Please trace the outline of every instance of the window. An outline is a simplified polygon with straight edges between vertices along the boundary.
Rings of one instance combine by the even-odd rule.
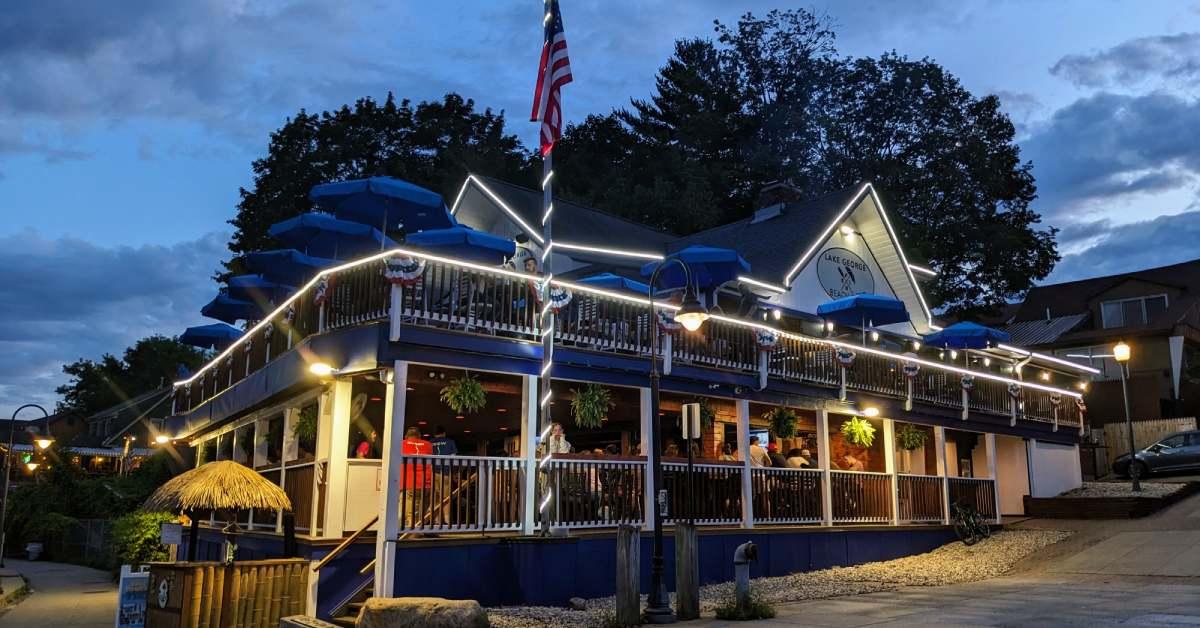
[[[1112,345],[1093,345],[1095,346],[1076,347],[1054,350],[1054,356],[1069,360],[1078,364],[1098,369],[1101,373],[1092,376],[1093,381],[1119,380],[1120,376],[1120,365],[1112,357],[1093,357],[1112,354]]]
[[[1167,307],[1167,295],[1155,295],[1153,296],[1101,302],[1102,322],[1104,329],[1135,326],[1144,326],[1157,315],[1165,311]]]
[[[1172,436],[1161,441],[1157,444],[1165,448],[1170,449],[1186,446],[1186,435],[1181,434]]]

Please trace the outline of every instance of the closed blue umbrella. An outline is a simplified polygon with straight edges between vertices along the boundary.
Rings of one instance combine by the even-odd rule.
[[[288,285],[301,285],[307,282],[321,270],[337,263],[336,260],[309,256],[292,248],[251,253],[245,256],[245,262],[248,269],[270,280]]]
[[[983,349],[1001,343],[1007,343],[1012,339],[1009,333],[970,322],[963,321],[949,326],[937,332],[924,336],[925,343],[929,346],[952,349]]]
[[[201,309],[201,314],[206,317],[222,321],[226,323],[233,323],[239,320],[259,320],[264,316],[263,308],[251,301],[236,299],[223,290],[211,301]]]
[[[406,181],[390,177],[373,177],[365,179],[352,180],[316,185],[311,190],[309,196],[317,205],[341,218],[373,226],[381,226],[384,233],[395,230],[402,224],[406,233],[451,227],[456,224],[439,194]]]
[[[196,347],[210,349],[224,349],[240,338],[243,332],[235,327],[224,323],[217,323],[213,324],[187,328],[179,338],[180,342]]]
[[[818,305],[817,314],[823,318],[842,325],[863,326],[872,325],[879,326],[910,321],[910,316],[903,302],[891,297],[873,294],[859,294],[841,298]]]
[[[486,264],[499,264],[515,253],[515,243],[511,240],[485,232],[477,230],[461,225],[448,228],[429,230],[413,234],[407,237],[406,243],[412,246],[426,249],[431,252],[449,257],[454,257]]]
[[[677,258],[688,265],[694,285],[701,290],[708,290],[734,280],[740,275],[750,273],[750,264],[733,249],[696,245],[692,245],[667,256]],[[673,264],[664,268],[660,275],[657,288],[670,290],[684,287],[685,277],[683,270],[677,265]],[[660,262],[655,261],[643,265],[640,274],[644,277],[651,277]]]
[[[608,272],[590,276],[577,280],[578,283],[594,287],[617,291],[626,291],[636,293],[644,296],[649,293],[649,287],[647,284],[612,273]]]
[[[280,302],[295,292],[295,287],[270,280],[259,275],[242,275],[232,277],[227,281],[229,297],[264,304],[270,302]]]
[[[350,259],[396,246],[395,242],[384,235],[375,227],[357,222],[339,219],[330,214],[319,212],[310,212],[282,221],[271,226],[267,234],[286,245],[297,249],[309,255],[332,259]]]

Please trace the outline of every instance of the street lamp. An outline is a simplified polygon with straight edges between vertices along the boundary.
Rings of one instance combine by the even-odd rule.
[[[1141,492],[1140,479],[1140,470],[1135,457],[1135,444],[1131,418],[1127,386],[1127,364],[1131,357],[1131,347],[1121,340],[1113,349],[1113,357],[1118,363],[1121,378],[1129,451],[1129,471],[1132,482],[1132,492]]]
[[[14,439],[17,417],[20,412],[27,408],[35,408],[41,412],[47,423],[46,438],[38,438],[37,445],[43,449],[47,448],[53,442],[49,435],[49,414],[44,408],[36,404],[26,404],[19,407],[13,412],[10,423],[10,429],[8,447],[5,458],[4,481],[2,497],[2,504],[0,504],[0,568],[4,568],[4,553],[6,541],[6,527],[3,523],[6,521],[7,503],[11,479],[11,474]],[[31,473],[36,467],[36,462],[34,467],[30,467]],[[42,441],[46,441],[46,445],[42,447]]]
[[[675,617],[669,605],[664,576],[663,539],[663,509],[666,499],[665,491],[659,493],[662,482],[661,455],[661,420],[659,414],[658,332],[659,328],[656,312],[654,308],[654,290],[661,271],[672,263],[677,263],[684,271],[685,289],[680,308],[675,312],[674,320],[688,331],[696,331],[709,316],[695,294],[688,265],[677,258],[667,258],[658,264],[650,277],[648,295],[650,303],[651,325],[650,379],[651,387],[651,403],[650,414],[652,421],[650,451],[651,477],[651,492],[653,504],[654,535],[651,562],[651,583],[645,615],[646,622],[658,624],[675,622]]]

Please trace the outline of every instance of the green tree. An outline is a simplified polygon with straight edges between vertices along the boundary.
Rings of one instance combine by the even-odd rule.
[[[266,233],[272,224],[313,209],[307,193],[318,183],[374,176],[393,176],[427,187],[451,201],[468,173],[484,174],[531,186],[535,181],[530,154],[515,136],[506,131],[504,114],[476,110],[474,101],[449,93],[441,101],[413,104],[406,100],[398,101],[390,94],[382,104],[368,97],[332,112],[310,114],[302,110],[271,135],[267,155],[253,162],[254,183],[251,189],[242,189],[236,217],[229,222],[236,228],[228,246],[236,258],[225,263],[228,269],[237,270],[236,256],[277,246]]]
[[[70,412],[80,416],[87,416],[174,381],[180,366],[190,370],[198,368],[205,361],[205,352],[181,343],[177,339],[156,335],[139,340],[125,351],[121,359],[107,353],[97,361],[84,358],[63,366],[63,372],[72,379],[55,390],[62,398],[57,407],[58,412]]]
[[[877,185],[911,256],[941,272],[928,293],[935,304],[956,315],[991,310],[1028,289],[1034,280],[1045,277],[1058,259],[1054,229],[1039,229],[1040,216],[1029,208],[1037,193],[1029,163],[1021,161],[1014,128],[994,96],[975,97],[937,63],[927,59],[911,60],[893,53],[862,59],[837,58],[829,23],[803,10],[769,12],[763,19],[747,13],[733,26],[716,23],[716,41],[692,39],[678,42],[674,54],[658,72],[655,95],[605,117],[594,116],[569,128],[555,156],[562,194],[625,216],[684,233],[745,217],[754,211],[757,191],[770,180],[788,179],[810,198],[868,179]]]

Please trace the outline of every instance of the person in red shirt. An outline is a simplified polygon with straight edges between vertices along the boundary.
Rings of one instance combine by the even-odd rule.
[[[427,489],[431,487],[431,474],[428,468],[428,462],[418,459],[408,460],[407,456],[427,456],[432,454],[432,445],[430,441],[423,439],[419,430],[415,427],[408,427],[405,433],[405,438],[402,443],[402,452],[405,458],[403,462],[404,493],[402,501],[406,527],[411,528],[421,527],[427,513],[431,514],[432,504],[427,502],[430,493]]]

